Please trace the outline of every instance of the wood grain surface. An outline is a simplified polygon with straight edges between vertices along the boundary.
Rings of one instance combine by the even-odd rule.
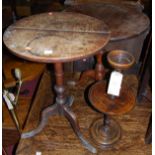
[[[130,37],[134,37],[142,33],[147,30],[148,30],[150,22],[148,17],[140,10],[137,8],[139,8],[137,4],[133,5],[133,3],[110,1],[106,1],[94,2],[90,0],[90,3],[89,1],[81,3],[81,5],[79,1],[79,4],[71,6],[71,7],[66,9],[66,11],[78,12],[79,13],[88,15],[104,21],[108,26],[111,32],[111,36],[110,41],[113,41],[130,38]]]
[[[31,16],[18,21],[14,24],[10,26],[5,32],[3,38],[5,44],[9,49],[12,53],[26,59],[39,62],[58,62],[62,61],[62,62],[74,60],[87,57],[95,54],[105,46],[109,39],[110,33],[107,27],[104,22],[95,18],[77,13],[57,12],[48,12],[50,13],[45,13]]]
[[[133,55],[127,51],[121,50],[113,50],[109,52],[107,56],[107,60],[110,65],[115,69],[120,71],[127,70],[133,66],[135,62],[135,59]]]
[[[37,152],[41,152],[44,155],[88,155],[92,154],[83,147],[78,139],[73,132],[67,120],[63,117],[58,116],[54,116],[49,119],[48,123],[42,132],[36,136],[32,138],[26,139],[21,139],[18,146],[16,153],[18,155],[33,155]],[[145,145],[144,139],[151,111],[151,104],[146,100],[139,106],[137,104],[134,110],[127,114],[122,116],[116,117],[114,118],[120,123],[122,130],[122,135],[121,140],[110,149],[106,150],[102,150],[98,147],[98,155],[104,155],[102,154],[109,155],[151,155],[151,145]],[[86,88],[93,82],[91,80],[82,86],[72,87],[67,87],[68,93],[73,94],[75,98],[74,105],[73,103],[72,108],[76,115],[78,119],[80,124],[81,130],[85,137],[90,140],[91,143],[94,143],[90,137],[89,132],[89,128],[94,120],[101,117],[102,119],[102,114],[97,112],[89,106],[84,97],[84,91],[88,92]],[[40,102],[33,104],[32,110],[30,113],[29,118],[27,122],[25,130],[31,129],[37,126],[38,120],[38,115],[41,110],[41,104]],[[132,86],[132,90],[136,95],[137,84],[137,80],[135,76],[132,75],[125,78],[128,82],[127,84]],[[46,95],[47,95],[46,100],[44,98],[44,103],[46,102],[46,104],[42,103],[42,107],[44,107],[52,102],[53,96],[49,90]],[[37,101],[39,101],[39,95]]]
[[[110,95],[107,94],[107,83],[102,81],[100,82],[98,82],[91,87],[89,93],[89,99],[91,103],[92,106],[99,111],[106,114],[113,115],[121,115],[129,112],[134,108],[136,100],[136,97],[132,90],[132,86],[128,87],[125,85],[123,85],[121,89],[120,96],[113,99],[112,99]]]

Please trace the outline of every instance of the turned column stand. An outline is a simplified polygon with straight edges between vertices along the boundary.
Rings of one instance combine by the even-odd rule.
[[[121,115],[126,113],[132,110],[135,104],[135,97],[131,89],[127,88],[126,84],[122,86],[121,91],[119,96],[115,96],[113,95],[107,94],[107,83],[104,81],[100,81],[96,83],[90,88],[88,97],[93,107],[100,112],[103,113],[103,118],[95,120],[92,124],[90,128],[91,137],[95,142],[98,145],[102,148],[107,148],[119,140],[121,136],[121,129],[119,124],[115,120],[108,116],[109,115]],[[115,50],[108,53],[108,61],[113,68],[119,72],[129,69],[133,64],[134,62],[134,58],[130,53],[120,50]]]

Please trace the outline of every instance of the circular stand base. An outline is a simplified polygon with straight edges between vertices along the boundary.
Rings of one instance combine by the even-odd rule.
[[[105,148],[106,147],[110,147],[110,145],[111,145],[119,140],[121,136],[121,129],[118,123],[113,119],[109,118],[105,125],[103,123],[103,118],[102,118],[100,119],[99,119],[93,122],[93,123],[90,129],[90,132],[93,139],[96,143],[96,144],[100,145],[100,146]]]

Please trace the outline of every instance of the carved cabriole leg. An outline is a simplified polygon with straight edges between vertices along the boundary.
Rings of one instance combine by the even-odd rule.
[[[48,117],[49,117],[56,114],[62,114],[63,111],[62,108],[60,108],[59,104],[64,104],[65,102],[64,92],[63,81],[63,70],[62,65],[61,63],[57,63],[56,65],[55,63],[55,69],[56,83],[55,90],[57,94],[56,99],[56,103],[53,105],[46,108],[42,111],[41,116],[40,122],[37,128],[33,130],[22,134],[21,137],[22,138],[28,138],[32,137],[41,132],[47,123],[48,121]]]
[[[41,132],[47,123],[48,121],[48,119],[50,116],[58,114],[58,108],[56,104],[54,105],[53,105],[43,110],[41,114],[41,119],[37,128],[33,130],[28,132],[22,133],[21,138],[28,138],[32,137]]]
[[[75,115],[71,110],[70,107],[68,107],[64,106],[64,114],[66,118],[67,118],[71,125],[76,135],[77,135],[81,142],[89,151],[93,153],[97,153],[97,151],[95,147],[94,147],[85,139],[80,131],[79,123],[78,122]]]
[[[87,77],[91,78],[97,81],[102,80],[103,79],[105,74],[104,67],[102,62],[102,58],[104,51],[100,51],[96,56],[97,60],[97,63],[94,70],[92,70],[84,71],[81,75],[79,80],[77,84],[82,84],[84,79]]]
[[[79,85],[83,84],[83,81],[86,80],[84,79],[88,77],[92,79],[95,79],[95,70],[88,70],[86,71],[85,71],[81,73],[79,81],[78,80],[77,85]]]

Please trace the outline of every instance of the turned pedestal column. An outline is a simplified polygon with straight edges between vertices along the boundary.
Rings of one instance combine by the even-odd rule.
[[[69,62],[89,57],[99,53],[106,44],[110,38],[110,34],[104,22],[89,16],[84,15],[76,13],[58,12],[49,12],[24,18],[18,21],[14,24],[8,27],[9,28],[5,31],[3,39],[5,44],[12,53],[24,59],[36,62],[50,63],[54,65],[54,69],[56,82],[54,88],[56,95],[55,104],[48,107],[42,110],[41,114],[40,121],[37,128],[31,131],[27,131],[26,133],[22,133],[21,138],[29,138],[38,134],[43,130],[45,126],[48,122],[48,118],[53,115],[61,115],[65,116],[70,123],[75,133],[83,145],[92,153],[96,153],[97,151],[84,137],[81,132],[77,119],[75,115],[72,111],[70,106],[73,103],[74,97],[70,95],[69,96],[65,96],[63,64],[66,62]]]

